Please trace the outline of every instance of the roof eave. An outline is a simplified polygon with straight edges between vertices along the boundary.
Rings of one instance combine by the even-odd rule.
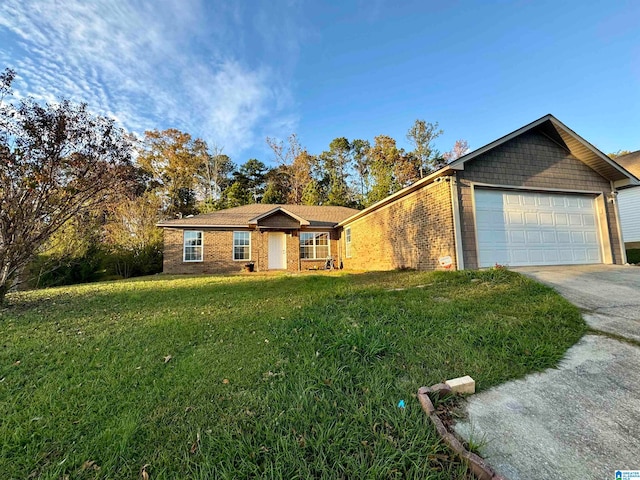
[[[548,114],[540,118],[452,162],[449,167],[455,170],[464,170],[465,163],[481,155],[524,133],[542,125],[546,122],[550,123],[565,144],[568,151],[606,179],[614,182],[629,179],[632,183],[637,179],[622,167],[612,160],[606,155],[572,130],[551,114]]]
[[[250,227],[246,224],[242,225],[217,225],[211,224],[213,225],[205,224],[185,224],[163,223],[158,223],[155,227],[166,228],[245,228],[245,229]]]
[[[549,119],[556,130],[561,129],[558,133],[562,136],[562,131],[571,138],[563,138],[571,153],[605,178],[613,182],[628,180],[632,183],[637,180],[633,175],[601,151],[564,124],[556,118],[550,115]],[[576,142],[594,156],[590,158],[580,158],[584,157],[572,144],[572,140]]]
[[[485,153],[531,129],[536,127],[554,117],[550,114],[548,114],[494,141],[467,154],[460,157],[449,164],[448,166],[454,170],[464,170],[464,164],[469,161]]]

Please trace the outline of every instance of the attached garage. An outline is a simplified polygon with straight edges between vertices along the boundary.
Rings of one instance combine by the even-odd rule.
[[[447,166],[455,172],[450,181],[453,189],[456,239],[456,259],[458,268],[485,268],[498,264],[508,266],[560,265],[605,263],[625,264],[626,260],[620,229],[617,189],[639,184],[632,175],[551,115],[547,115],[456,160]]]
[[[478,262],[480,267],[489,267],[497,264],[515,266],[540,265],[589,264],[602,262],[600,234],[594,195],[583,195],[562,193],[528,192],[513,190],[487,189],[476,189],[474,193],[478,249]]]

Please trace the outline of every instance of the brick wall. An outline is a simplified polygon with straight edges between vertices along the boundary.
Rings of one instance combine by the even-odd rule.
[[[529,131],[466,163],[463,170],[457,172],[461,218],[465,268],[477,268],[477,260],[471,183],[475,182],[488,184],[562,189],[595,191],[607,193],[611,191],[611,185],[608,181],[546,136],[534,131]],[[614,209],[610,203],[605,201],[614,263],[621,263],[621,253]]]
[[[174,228],[164,228],[164,251],[163,272],[169,274],[191,274],[240,272],[249,260],[233,261],[233,231],[203,229],[203,262],[183,262],[183,230]],[[286,270],[292,272],[309,269],[313,266],[324,267],[325,260],[299,260],[299,236],[297,230],[285,234],[287,257]],[[251,260],[256,271],[268,271],[268,248],[269,232],[254,230],[251,233]],[[337,259],[338,243],[339,235],[337,231],[331,232],[330,247],[332,256]]]
[[[455,246],[450,183],[445,181],[428,185],[356,220],[345,226],[351,228],[351,258],[343,258],[344,268],[358,270],[386,270],[404,268],[427,270],[439,268],[439,258],[449,254],[455,262]],[[344,252],[344,228],[341,241],[341,251]]]
[[[183,229],[165,228],[164,233],[164,249],[163,272],[170,274],[191,274],[237,272],[242,271],[244,265],[249,262],[248,260],[238,261],[233,261],[233,232],[208,229],[201,229],[203,233],[203,262],[183,262]],[[251,261],[256,261],[256,252],[255,248],[259,232],[251,231]]]

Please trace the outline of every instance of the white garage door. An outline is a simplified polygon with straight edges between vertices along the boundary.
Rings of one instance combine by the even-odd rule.
[[[578,264],[601,263],[599,235],[595,211],[595,199],[590,196],[475,189],[475,197],[479,266],[488,267],[496,264],[513,266]]]

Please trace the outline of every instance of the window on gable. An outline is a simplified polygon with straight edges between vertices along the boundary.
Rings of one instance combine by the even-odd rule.
[[[348,227],[344,230],[345,232],[345,257],[347,258],[351,258],[351,229],[352,228]]]
[[[183,231],[183,262],[199,262],[203,261],[203,231]]]
[[[233,260],[251,260],[251,249],[250,232],[246,231],[233,231]]]
[[[303,259],[325,259],[330,256],[329,239],[329,232],[300,232],[300,257]]]

